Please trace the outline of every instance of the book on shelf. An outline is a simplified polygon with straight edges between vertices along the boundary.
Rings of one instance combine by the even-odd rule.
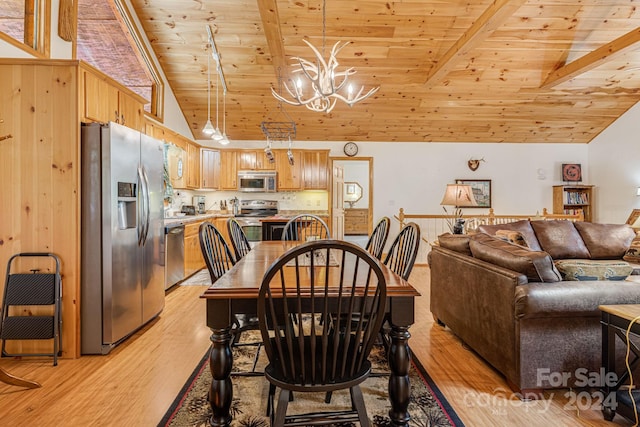
[[[589,204],[588,194],[584,192],[575,192],[565,191],[564,203],[568,205],[584,205]]]
[[[583,210],[584,209],[564,209],[564,214],[569,215],[576,215],[580,214]]]

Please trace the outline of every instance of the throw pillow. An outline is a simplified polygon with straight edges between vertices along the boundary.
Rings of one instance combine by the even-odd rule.
[[[469,245],[470,235],[460,234],[462,235],[456,234],[446,233],[438,236],[438,240],[439,246],[448,249],[470,256],[472,255]]]
[[[625,280],[631,274],[633,269],[627,262],[621,261],[595,260],[583,260],[575,259],[573,260],[560,260],[555,262],[556,267],[561,274],[564,280],[571,281],[588,281],[603,280],[614,281]]]
[[[486,233],[490,235],[495,235],[498,230],[504,230],[517,231],[521,233],[528,247],[533,250],[540,251],[542,250],[529,220],[522,220],[514,222],[495,225],[480,225],[477,231]]]
[[[547,220],[545,221],[532,221],[531,224],[542,250],[548,253],[554,260],[573,259],[590,259],[591,256],[580,234],[575,227],[573,222],[565,220]]]
[[[535,251],[528,248],[510,243],[484,233],[477,233],[471,237],[469,244],[473,257],[492,264],[526,275],[530,282],[557,282],[561,280],[561,276],[555,267],[551,258],[546,252],[540,251]]]
[[[635,236],[635,233],[629,224],[604,224],[585,222],[575,222],[574,225],[582,238],[591,256],[590,259],[616,259],[618,260],[624,256]]]
[[[640,233],[638,233],[632,241],[628,249],[623,257],[624,260],[635,263],[640,263]]]
[[[519,231],[503,230],[498,230],[495,235],[500,238],[511,243],[521,246],[528,247],[523,235]]]

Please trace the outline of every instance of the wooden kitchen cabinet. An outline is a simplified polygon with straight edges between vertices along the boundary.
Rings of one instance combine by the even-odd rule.
[[[266,156],[264,150],[260,149],[254,150],[237,150],[238,155],[237,162],[237,170],[275,170],[275,163],[270,162]]]
[[[189,277],[196,272],[206,267],[204,259],[202,255],[199,239],[199,230],[200,224],[204,221],[198,221],[185,224],[184,241],[184,263],[185,277]]]
[[[186,187],[191,189],[195,189],[200,188],[200,150],[198,146],[194,144],[189,142],[187,145],[187,167],[186,174],[187,178]]]
[[[237,190],[238,152],[237,150],[220,150],[220,190]]]
[[[276,170],[276,165],[274,160],[274,162],[270,162],[266,155],[264,150],[262,149],[256,151],[256,168],[259,170],[272,170],[270,171]]]
[[[305,150],[303,153],[303,186],[305,190],[329,190],[329,150]]]
[[[287,150],[281,149],[283,150],[273,150],[277,174],[278,187],[277,187],[278,191],[284,191],[303,190],[303,159],[302,150],[291,150],[294,160],[294,165],[289,164]]]
[[[237,170],[257,170],[257,152],[254,150],[237,150]]]
[[[144,131],[144,105],[146,100],[89,65],[81,63],[82,95],[81,99],[83,108],[81,116],[83,121],[106,123],[112,121],[136,130]]]
[[[220,151],[206,148],[202,148],[200,154],[201,152],[201,188],[206,189],[220,189]]]

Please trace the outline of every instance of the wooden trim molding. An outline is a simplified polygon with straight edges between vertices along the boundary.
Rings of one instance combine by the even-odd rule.
[[[636,28],[620,37],[577,59],[552,72],[541,86],[541,89],[547,89],[569,80],[598,66],[632,49],[637,49],[640,41],[640,28]]]
[[[153,59],[153,55],[149,52],[141,34],[136,25],[132,15],[124,1],[120,0],[111,0],[116,11],[115,16],[120,22],[124,32],[130,43],[139,61],[150,80],[152,80],[151,109],[150,113],[160,121],[163,122],[164,108],[164,82],[156,65]]]

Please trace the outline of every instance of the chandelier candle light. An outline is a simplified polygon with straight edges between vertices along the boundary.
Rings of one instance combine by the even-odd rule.
[[[298,57],[292,57],[297,61],[296,68],[291,72],[299,76],[295,82],[290,80],[289,84],[284,84],[285,90],[293,100],[286,99],[272,88],[271,89],[273,96],[280,101],[296,106],[305,106],[312,111],[330,113],[339,99],[350,106],[369,97],[378,91],[379,87],[373,88],[363,95],[364,87],[361,87],[355,95],[353,87],[348,81],[350,76],[356,73],[353,66],[341,72],[336,71],[339,65],[336,55],[350,42],[345,42],[341,45],[340,41],[336,42],[327,61],[323,57],[325,48],[326,34],[326,0],[323,2],[322,43],[322,54],[307,40],[302,41],[312,49],[315,55],[315,62]],[[302,77],[309,81],[312,91],[306,96],[303,90]],[[346,88],[346,95],[339,92]]]
[[[454,206],[454,210],[451,219],[447,219],[448,224],[450,229],[453,234],[462,234],[463,230],[463,226],[465,221],[462,217],[462,207],[478,206],[474,196],[471,186],[466,184],[447,184],[446,191],[440,204],[443,206],[444,211],[448,214],[445,205],[450,206]]]

